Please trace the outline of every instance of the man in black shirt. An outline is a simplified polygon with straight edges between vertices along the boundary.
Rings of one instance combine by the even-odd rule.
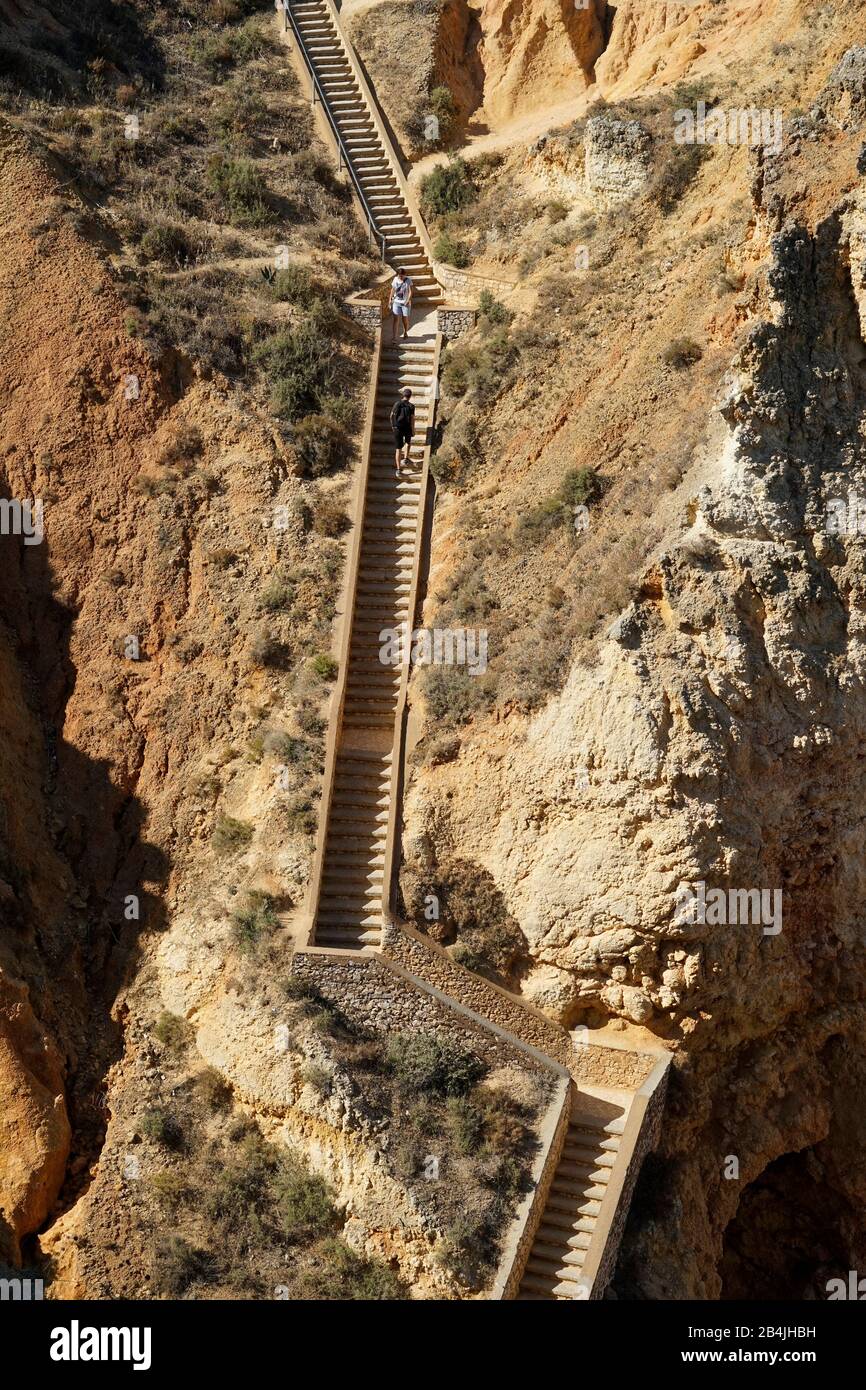
[[[403,463],[408,461],[414,429],[415,408],[411,401],[412,392],[408,387],[403,389],[401,396],[393,406],[390,417],[396,451],[396,473],[399,478]],[[404,459],[403,452],[404,446],[406,451]]]

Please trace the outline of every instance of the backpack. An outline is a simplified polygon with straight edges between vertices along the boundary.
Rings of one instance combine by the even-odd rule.
[[[404,426],[412,427],[414,412],[413,404],[401,397],[394,405],[391,412],[391,422],[392,428],[396,428]]]

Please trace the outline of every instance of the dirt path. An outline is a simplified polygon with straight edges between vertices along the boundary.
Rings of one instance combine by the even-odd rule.
[[[550,131],[567,125],[584,114],[596,94],[596,88],[592,91],[538,111],[516,117],[495,130],[485,130],[471,135],[464,145],[448,152],[442,151],[426,156],[413,165],[409,174],[409,182],[414,185],[436,166],[455,156],[471,158],[484,153],[510,150],[516,145],[526,145]]]

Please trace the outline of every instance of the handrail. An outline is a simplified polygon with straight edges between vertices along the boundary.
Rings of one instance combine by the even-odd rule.
[[[435,257],[426,224],[415,196],[403,172],[403,168],[381,115],[378,104],[359,61],[353,45],[346,34],[334,0],[321,0],[340,36],[352,73],[366,103],[368,111],[390,164],[393,174],[422,243],[431,268],[431,273],[435,276],[434,262]]]
[[[308,69],[313,85],[313,105],[317,93],[338,144],[340,153],[340,167],[345,164],[367,218],[371,241],[375,238],[379,241],[382,261],[386,261],[386,238],[376,227],[373,216],[341,135],[335,118],[316,74],[315,69],[292,10],[292,0],[283,0],[284,15],[290,20],[295,37]]]
[[[313,938],[320,895],[328,824],[333,793],[337,752],[340,741],[348,675],[348,666],[355,607],[357,599],[357,576],[367,497],[382,341],[380,329],[376,334],[370,373],[367,415],[353,503],[354,528],[343,581],[342,603],[343,623],[340,642],[338,675],[329,711],[328,737],[317,833],[305,907],[302,917],[304,939],[309,943]]]

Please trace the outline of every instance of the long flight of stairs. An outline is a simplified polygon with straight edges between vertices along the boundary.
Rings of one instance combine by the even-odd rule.
[[[381,345],[368,476],[362,511],[357,577],[335,748],[327,816],[311,885],[312,917],[309,945],[327,950],[374,951],[381,949],[388,895],[389,836],[400,775],[394,757],[403,673],[400,665],[382,661],[383,630],[412,632],[415,570],[424,515],[425,454],[435,411],[438,338],[428,327],[443,299],[422,225],[407,196],[395,153],[343,33],[331,0],[285,0],[299,47],[320,88],[378,235],[384,239],[384,258],[393,268],[404,266],[412,278],[422,317],[414,337]],[[570,1124],[516,1296],[521,1300],[583,1300],[590,1295],[622,1187],[615,1176],[631,1157],[619,1148],[631,1099],[621,1092],[572,1085]],[[402,387],[411,387],[416,408],[416,430],[408,466],[397,480],[389,415]]]
[[[616,1161],[625,1121],[623,1112],[606,1117],[592,1111],[578,1110],[572,1117],[542,1217],[524,1271],[517,1297],[521,1300],[585,1300],[590,1295],[582,1272],[607,1192],[607,1186]]]
[[[423,458],[434,405],[435,337],[418,337],[383,346],[377,386],[369,477],[363,518],[358,573],[342,719],[322,866],[321,886],[314,930],[315,945],[355,949],[379,946],[381,939],[386,835],[393,790],[392,748],[402,667],[382,662],[380,633],[413,621],[410,604],[417,537],[423,518],[424,498],[421,492]],[[389,419],[391,407],[403,386],[410,386],[416,407],[415,432],[408,465],[396,479],[393,440]]]
[[[385,259],[394,267],[404,267],[414,282],[416,297],[432,303],[442,302],[443,296],[421,236],[395,176],[396,154],[388,147],[372,117],[367,97],[356,79],[346,49],[346,42],[325,0],[309,0],[305,3],[292,4],[287,0],[310,64],[319,82],[357,179],[371,212],[376,230],[385,240]]]

